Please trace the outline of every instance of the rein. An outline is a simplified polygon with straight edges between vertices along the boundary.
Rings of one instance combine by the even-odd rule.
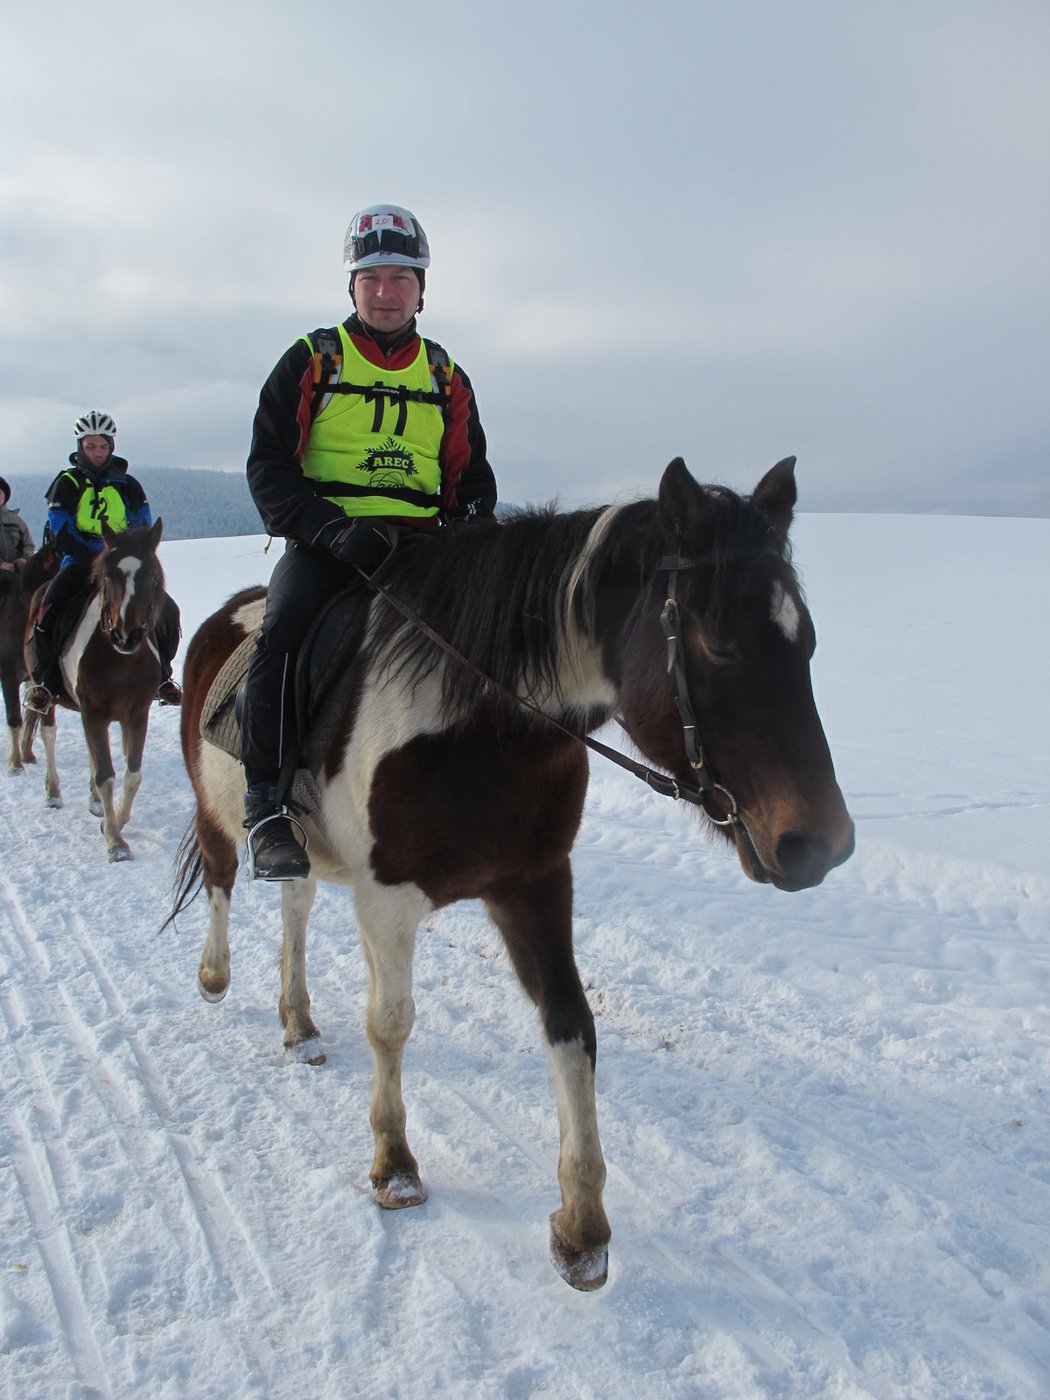
[[[729,826],[740,822],[736,800],[727,788],[713,780],[707,770],[686,677],[684,650],[679,624],[680,616],[675,591],[678,571],[698,567],[706,561],[702,558],[670,555],[660,557],[653,584],[654,592],[661,577],[666,577],[665,601],[659,617],[667,646],[667,671],[673,678],[675,704],[682,724],[686,756],[695,775],[695,783],[687,783],[650,768],[589,736],[576,733],[529,700],[513,692],[494,680],[443,638],[412,609],[372,576],[370,585],[414,627],[446,654],[497,693],[536,715],[566,736],[583,744],[641,780],[657,794],[699,806],[714,825]],[[728,800],[729,810],[725,817],[714,816],[705,803],[716,792]],[[642,619],[640,614],[625,650],[629,654]]]

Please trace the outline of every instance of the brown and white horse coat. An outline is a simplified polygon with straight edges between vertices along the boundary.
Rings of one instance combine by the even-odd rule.
[[[583,810],[589,766],[583,745],[512,702],[495,688],[521,696],[576,733],[587,733],[616,713],[642,754],[684,783],[691,782],[652,585],[659,558],[672,549],[694,557],[677,582],[688,680],[713,775],[736,796],[741,820],[729,830],[747,874],[791,890],[813,885],[852,851],[853,834],[809,687],[812,624],[787,555],[787,530],[795,498],[792,458],[769,471],[749,501],[721,488],[700,488],[679,461],[664,473],[659,500],[569,514],[539,512],[452,532],[396,555],[385,586],[472,663],[468,669],[438,649],[382,597],[374,600],[351,703],[319,774],[320,811],[307,819],[312,878],[282,886],[281,1016],[288,1050],[315,1063],[324,1059],[306,984],[306,926],[318,879],[351,884],[369,979],[367,1030],[374,1066],[372,1183],[379,1204],[394,1208],[426,1199],[417,1164],[406,1141],[401,1059],[414,1019],[411,972],[417,926],[429,910],[463,898],[481,898],[499,929],[524,988],[539,1009],[555,1085],[559,1118],[561,1207],[551,1217],[552,1256],[561,1274],[577,1288],[597,1288],[606,1279],[609,1226],[601,1200],[605,1175],[594,1102],[595,1031],[573,956],[571,850]],[[186,845],[175,913],[188,904],[201,878],[209,896],[210,926],[199,969],[199,988],[212,1001],[225,996],[231,975],[227,925],[242,832],[243,773],[238,763],[199,738],[199,718],[210,684],[233,649],[261,621],[262,589],[235,596],[203,625],[188,649],[184,671],[183,748],[198,804]]]
[[[62,688],[57,704],[81,714],[90,763],[89,810],[102,819],[102,831],[110,861],[125,861],[133,854],[122,834],[139,788],[150,708],[163,675],[154,633],[164,599],[164,574],[157,553],[163,527],[160,518],[149,528],[118,533],[103,529],[106,548],[95,558],[90,575],[91,590],[79,605],[75,624],[60,649]],[[55,757],[56,745],[55,706],[39,723],[46,754],[45,790],[47,805],[60,808],[63,801]],[[116,776],[110,746],[109,725],[120,724],[125,768],[119,802],[116,795]],[[28,711],[25,743],[31,751],[38,718]],[[35,617],[41,594],[37,594],[29,616]]]

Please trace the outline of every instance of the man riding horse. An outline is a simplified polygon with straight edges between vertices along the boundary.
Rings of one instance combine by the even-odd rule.
[[[103,524],[114,533],[152,525],[152,512],[141,484],[129,473],[126,459],[114,455],[116,425],[111,415],[93,410],[79,417],[73,427],[78,448],[69,456],[69,468],[58,475],[47,491],[50,530],[62,564],[43,597],[32,633],[36,662],[32,674],[33,684],[25,699],[26,707],[46,716],[63,687],[56,623],[65,605],[86,588],[91,564],[104,547]],[[181,705],[181,689],[172,678],[172,663],[180,639],[180,614],[176,602],[166,594],[155,637],[163,678],[157,694],[161,705]]]
[[[470,381],[439,345],[421,338],[415,327],[430,259],[427,238],[413,213],[394,205],[375,205],[356,214],[345,237],[344,266],[355,311],[343,324],[302,337],[283,355],[262,388],[247,468],[249,486],[268,533],[288,540],[270,581],[264,620],[246,680],[242,757],[246,775],[245,820],[255,876],[270,880],[305,879],[311,867],[305,850],[297,841],[278,785],[288,746],[296,737],[295,663],[309,623],[334,594],[364,588],[400,540],[420,539],[444,524],[493,515],[496,487]]]

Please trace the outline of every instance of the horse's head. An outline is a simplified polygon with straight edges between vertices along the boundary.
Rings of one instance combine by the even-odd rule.
[[[103,524],[102,533],[106,547],[95,561],[93,575],[97,583],[101,606],[101,628],[115,649],[124,654],[131,654],[138,649],[156,624],[164,594],[164,574],[156,553],[161,537],[163,524],[160,518],[149,528],[116,533]]]
[[[815,647],[814,627],[789,557],[787,536],[795,502],[794,457],[772,467],[747,499],[724,488],[699,486],[679,458],[668,467],[661,482],[656,519],[661,566],[633,626],[620,697],[626,728],[645,756],[684,783],[714,783],[704,809],[716,820],[731,818],[721,829],[734,841],[742,867],[751,878],[791,891],[813,886],[853,852],[854,836],[812,693],[809,664]],[[675,702],[675,667],[681,701],[695,714],[697,743],[690,763],[683,721]],[[666,640],[659,619],[673,588],[678,624],[667,628],[678,640]]]

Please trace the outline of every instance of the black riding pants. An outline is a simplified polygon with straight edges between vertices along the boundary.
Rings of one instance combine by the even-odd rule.
[[[270,582],[262,628],[247,674],[242,729],[242,755],[248,786],[276,783],[287,748],[297,737],[295,671],[300,647],[314,619],[332,597],[358,586],[363,592],[368,586],[356,568],[337,560],[325,550],[312,548],[290,541],[274,569]]]

